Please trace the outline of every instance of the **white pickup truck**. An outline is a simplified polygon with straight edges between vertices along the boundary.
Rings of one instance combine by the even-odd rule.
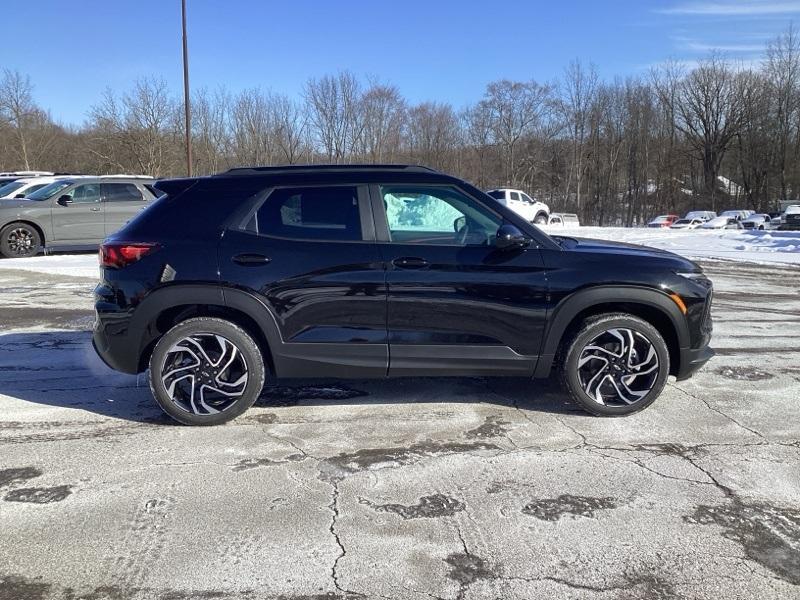
[[[543,225],[548,223],[550,211],[548,206],[541,202],[534,200],[525,193],[520,190],[507,188],[500,188],[491,190],[486,193],[524,218],[528,221],[533,223]]]

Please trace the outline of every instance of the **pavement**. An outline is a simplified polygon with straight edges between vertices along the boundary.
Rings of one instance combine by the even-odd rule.
[[[508,598],[653,599],[680,598],[800,598],[800,269],[709,261],[704,266],[716,285],[714,346],[719,355],[691,380],[669,384],[661,398],[644,412],[620,420],[590,417],[568,403],[554,384],[515,379],[412,379],[385,381],[286,381],[268,387],[255,407],[233,423],[212,429],[175,426],[155,406],[144,378],[113,373],[100,363],[90,345],[92,279],[0,269],[0,600],[112,600],[222,598],[305,600],[343,598],[440,599]]]

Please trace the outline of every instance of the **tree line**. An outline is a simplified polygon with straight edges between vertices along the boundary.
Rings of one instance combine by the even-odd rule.
[[[459,110],[446,102],[410,103],[396,86],[345,71],[307,80],[300,98],[255,88],[234,92],[224,88],[195,90],[191,100],[194,173],[212,174],[234,166],[309,163],[416,163],[453,173],[484,189],[503,186],[520,188],[562,212],[577,212],[585,223],[632,225],[648,219],[657,213],[682,213],[691,209],[720,210],[736,206],[762,211],[776,210],[776,201],[797,198],[800,191],[800,39],[792,27],[771,41],[760,64],[747,69],[713,53],[692,67],[670,62],[639,76],[602,81],[593,66],[574,60],[556,82],[498,80],[488,84],[480,100]],[[133,173],[164,177],[185,175],[183,104],[162,79],[140,79],[124,92],[108,91],[89,111],[81,127],[60,125],[35,99],[32,81],[17,71],[5,70],[0,85],[0,171],[32,169],[77,173]]]

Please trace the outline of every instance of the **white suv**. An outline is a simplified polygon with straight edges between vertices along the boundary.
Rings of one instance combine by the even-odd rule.
[[[0,199],[10,199],[23,198],[43,187],[61,179],[68,178],[68,176],[35,176],[37,177],[24,178],[18,179],[4,184],[0,181]]]
[[[487,194],[523,217],[528,221],[536,224],[543,225],[547,224],[550,212],[548,206],[541,202],[534,200],[525,193],[520,190],[507,188],[501,188],[488,191]]]

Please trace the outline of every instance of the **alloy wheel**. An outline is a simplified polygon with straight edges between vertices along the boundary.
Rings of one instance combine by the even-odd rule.
[[[184,411],[197,415],[209,415],[223,412],[232,406],[244,394],[248,379],[248,365],[242,352],[228,339],[218,334],[206,333],[198,333],[180,339],[166,353],[161,371],[161,380],[167,394],[175,406]]]
[[[643,399],[654,387],[659,375],[660,364],[657,352],[652,342],[640,332],[625,328],[614,328],[605,331],[596,336],[582,349],[577,364],[579,381],[585,393],[597,403],[608,406],[622,406],[635,404]]]
[[[29,230],[21,227],[12,230],[8,235],[8,248],[13,254],[25,256],[31,252],[34,242],[33,236]]]

